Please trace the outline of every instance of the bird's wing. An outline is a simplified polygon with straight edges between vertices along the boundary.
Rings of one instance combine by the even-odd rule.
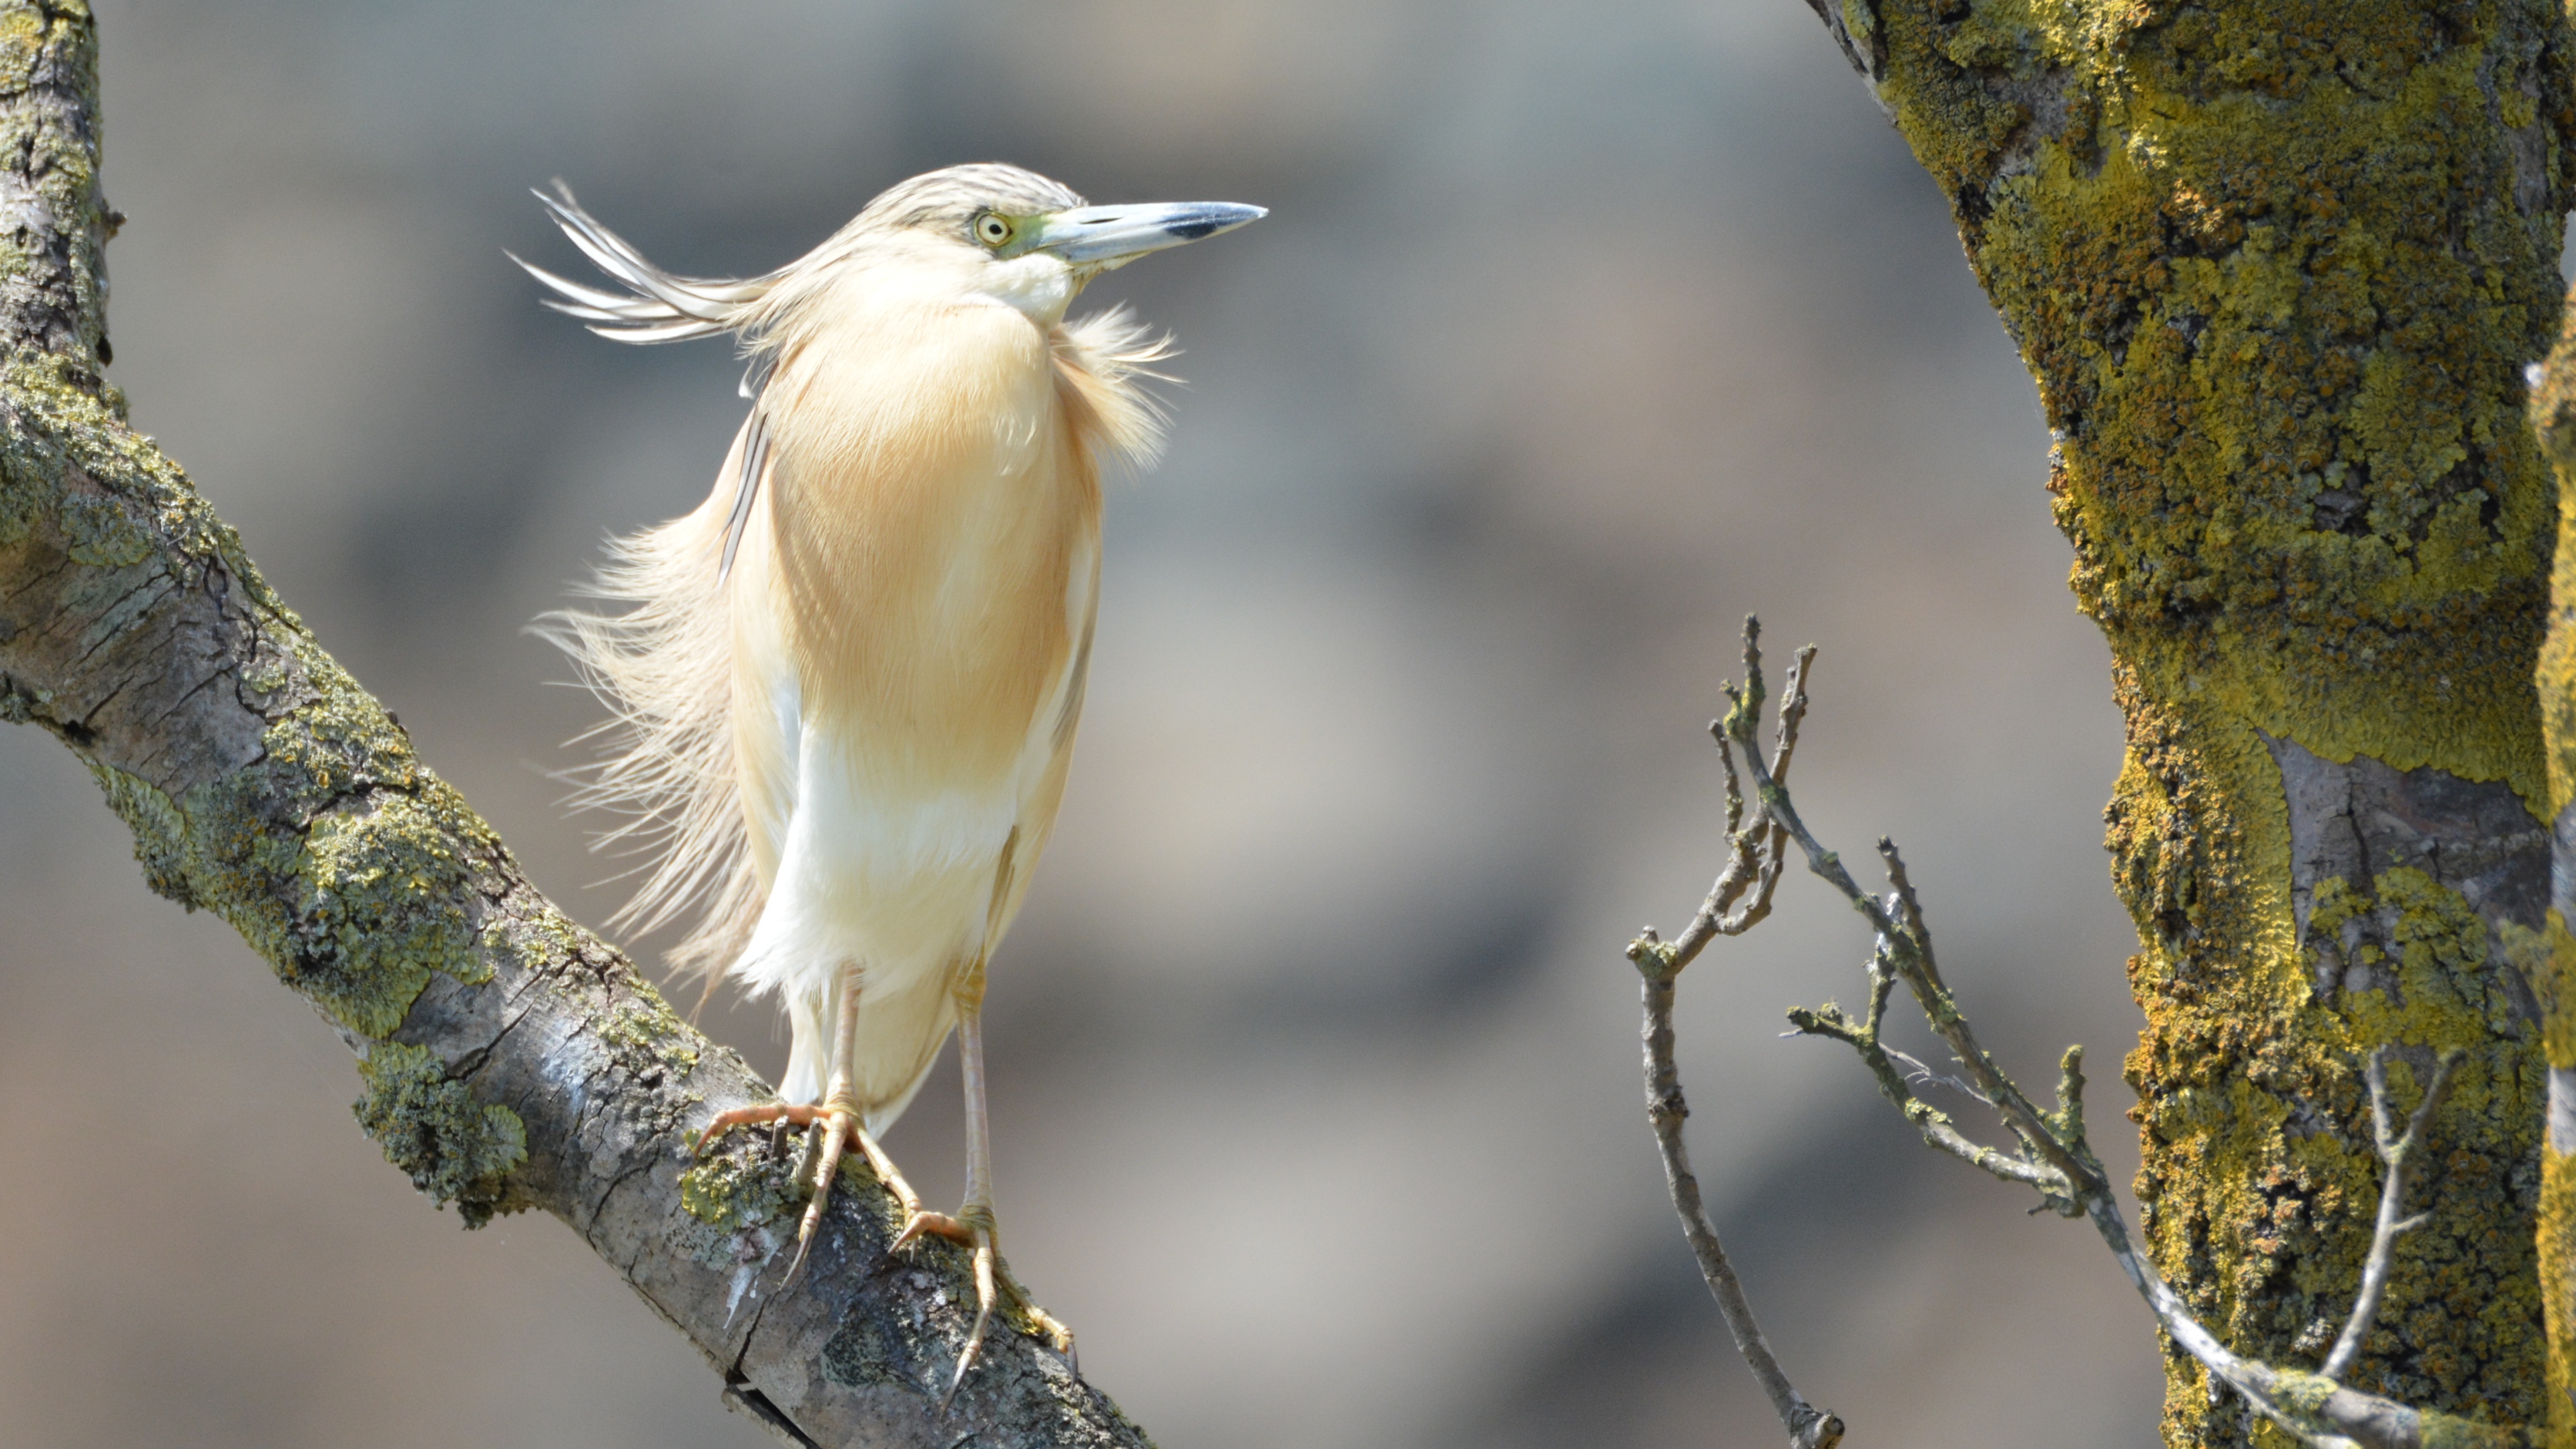
[[[768,293],[775,278],[716,279],[681,276],[663,271],[581,209],[569,188],[558,179],[555,194],[534,193],[567,237],[613,280],[630,290],[620,294],[577,283],[511,255],[511,259],[557,295],[542,299],[542,306],[585,320],[597,334],[632,344],[653,344],[722,335],[739,330],[744,309]]]

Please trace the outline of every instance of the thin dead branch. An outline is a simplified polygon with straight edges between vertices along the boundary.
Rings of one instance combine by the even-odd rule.
[[[1674,979],[1649,976],[1643,984],[1645,1020],[1645,1070],[1649,1115],[1661,1152],[1670,1194],[1702,1273],[1745,1361],[1781,1419],[1793,1449],[1832,1449],[1844,1435],[1842,1420],[1809,1404],[1788,1378],[1754,1316],[1753,1310],[1703,1205],[1699,1185],[1689,1163],[1682,1127],[1688,1115],[1675,1063],[1672,1015]]]
[[[2445,1056],[2400,1136],[2390,1132],[2383,1050],[2368,1063],[2376,1148],[2388,1168],[2374,1238],[2350,1321],[2319,1372],[2279,1367],[2235,1354],[2206,1329],[2155,1269],[2126,1226],[2111,1182],[2086,1134],[2081,1046],[2064,1053],[2053,1108],[2037,1105],[1985,1049],[1940,973],[1922,904],[1893,841],[1877,842],[1887,893],[1865,891],[1808,828],[1792,802],[1785,773],[1806,708],[1804,685],[1814,650],[1800,650],[1768,761],[1756,738],[1763,696],[1758,623],[1748,618],[1744,634],[1745,684],[1726,690],[1733,707],[1711,730],[1726,757],[1728,857],[1709,898],[1682,937],[1668,945],[1647,929],[1627,952],[1645,978],[1648,1104],[1677,1210],[1743,1355],[1799,1445],[1800,1426],[1797,1411],[1814,1412],[1783,1375],[1703,1212],[1681,1139],[1683,1105],[1672,1053],[1671,1012],[1675,977],[1715,936],[1740,934],[1768,914],[1788,845],[1867,922],[1873,934],[1865,1008],[1856,1016],[1831,1003],[1787,1013],[1795,1032],[1839,1041],[1855,1050],[1883,1095],[1933,1147],[2003,1180],[2031,1187],[2052,1212],[2088,1219],[2171,1340],[2264,1416],[2318,1449],[2418,1449],[2427,1442],[2496,1445],[2524,1443],[2525,1434],[2417,1409],[2342,1386],[2378,1311],[2396,1238],[2426,1219],[2401,1216],[2414,1162],[2460,1060]],[[1955,1081],[1881,1040],[1888,1003],[1900,983],[1910,993],[1965,1078]],[[1927,1081],[1955,1087],[1992,1109],[2016,1144],[2009,1150],[1978,1142],[1914,1090]],[[1739,750],[1754,789],[1748,812],[1733,755]]]
[[[1758,802],[1748,825],[1738,776],[1730,753],[1726,754],[1726,820],[1730,845],[1727,860],[1700,909],[1680,938],[1667,944],[1649,925],[1627,950],[1643,977],[1644,1069],[1648,1114],[1661,1154],[1670,1195],[1706,1282],[1749,1369],[1774,1407],[1794,1449],[1833,1449],[1845,1434],[1842,1420],[1807,1401],[1786,1375],[1761,1328],[1702,1201],[1699,1184],[1689,1162],[1682,1126],[1689,1114],[1678,1076],[1672,1012],[1677,974],[1716,936],[1740,934],[1767,916],[1783,863],[1786,837]],[[1765,778],[1781,778],[1789,767],[1806,707],[1805,680],[1814,650],[1800,650],[1787,678],[1775,752]],[[1732,718],[1759,711],[1764,699],[1756,620],[1747,619],[1745,638],[1746,685],[1730,694],[1735,706],[1728,719],[1711,723],[1722,746]]]

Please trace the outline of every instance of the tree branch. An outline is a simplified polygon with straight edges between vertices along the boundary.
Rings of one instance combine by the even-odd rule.
[[[2069,1048],[2062,1061],[2054,1111],[2039,1108],[1985,1051],[1940,975],[1921,904],[1895,845],[1883,839],[1878,847],[1890,891],[1883,899],[1864,891],[1799,818],[1780,770],[1794,724],[1785,709],[1781,742],[1767,767],[1754,737],[1761,694],[1758,625],[1748,618],[1745,631],[1746,685],[1727,692],[1735,706],[1714,732],[1721,751],[1742,750],[1758,801],[1748,823],[1733,803],[1736,776],[1729,762],[1730,873],[1753,879],[1775,878],[1784,841],[1795,841],[1812,872],[1833,886],[1874,930],[1867,1011],[1857,1020],[1833,1004],[1788,1013],[1796,1031],[1841,1041],[1856,1050],[1884,1096],[1937,1148],[2008,1182],[2030,1185],[2058,1214],[2087,1218],[2173,1342],[2265,1416],[2318,1449],[2418,1449],[2426,1443],[2503,1446],[2528,1442],[2526,1433],[2417,1409],[2340,1385],[2376,1315],[2395,1238],[2425,1219],[2400,1219],[2412,1153],[2422,1145],[2460,1058],[2446,1055],[2401,1137],[2390,1136],[2381,1054],[2370,1061],[2375,1143],[2388,1168],[2376,1232],[2351,1320],[2324,1367],[2314,1374],[2236,1355],[2205,1328],[2148,1261],[2125,1225],[2111,1184],[2086,1136],[2081,1047]],[[1805,1407],[1779,1371],[1705,1219],[1680,1143],[1681,1098],[1671,1056],[1670,1002],[1673,976],[1686,959],[1648,930],[1629,952],[1647,978],[1648,1099],[1676,1206],[1743,1354],[1795,1435],[1790,1406]],[[1995,1111],[2020,1144],[2011,1154],[1976,1142],[1912,1090],[1931,1070],[1880,1042],[1887,1001],[1901,981],[1968,1077],[1964,1088]],[[1803,677],[1812,649],[1798,655]]]
[[[1792,1449],[1835,1449],[1845,1432],[1842,1420],[1811,1405],[1790,1381],[1762,1331],[1703,1204],[1697,1180],[1689,1164],[1682,1126],[1689,1113],[1678,1078],[1672,1019],[1674,977],[1648,974],[1643,984],[1645,1064],[1648,1111],[1662,1157],[1670,1194],[1705,1280],[1726,1321],[1737,1348],[1787,1430]]]
[[[147,882],[163,896],[222,915],[359,1053],[362,1123],[412,1179],[475,1226],[495,1213],[542,1208],[567,1222],[719,1370],[727,1399],[790,1444],[1142,1446],[1145,1437],[1040,1340],[1001,1332],[945,1417],[935,1407],[972,1315],[967,1255],[935,1240],[889,1259],[894,1200],[855,1163],[844,1173],[803,1287],[772,1293],[800,1194],[789,1158],[748,1133],[694,1165],[685,1144],[717,1111],[773,1097],[737,1055],[687,1028],[622,955],[576,925],[529,883],[497,835],[415,756],[401,727],[319,647],[173,462],[126,426],[123,396],[106,382],[103,247],[117,220],[98,193],[96,35],[86,0],[10,0],[0,13],[0,405],[0,719],[45,727],[83,759],[132,830]]]
[[[1842,1420],[1811,1405],[1790,1381],[1761,1330],[1702,1200],[1682,1133],[1688,1110],[1678,1078],[1672,1012],[1677,974],[1716,936],[1739,934],[1767,916],[1781,870],[1783,837],[1759,804],[1749,828],[1744,821],[1744,801],[1731,754],[1725,754],[1729,860],[1682,938],[1666,944],[1649,925],[1626,953],[1643,976],[1644,1069],[1647,1106],[1676,1213],[1738,1349],[1787,1431],[1793,1449],[1834,1449],[1845,1432]],[[1786,775],[1807,705],[1804,683],[1814,650],[1800,650],[1788,678],[1769,775]],[[1746,685],[1740,693],[1729,691],[1735,707],[1729,718],[1758,712],[1763,701],[1757,621],[1748,617],[1745,628]],[[1712,722],[1711,731],[1724,744],[1729,720]],[[1755,897],[1739,911],[1732,910],[1748,889]]]

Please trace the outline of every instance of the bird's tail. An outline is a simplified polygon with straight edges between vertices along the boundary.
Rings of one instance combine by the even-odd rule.
[[[614,292],[574,282],[511,255],[511,259],[556,295],[542,299],[543,306],[585,321],[598,335],[633,344],[668,343],[741,331],[750,309],[775,286],[775,275],[743,279],[688,278],[663,271],[581,209],[568,186],[558,178],[554,194],[534,193],[568,239],[626,291]]]
[[[758,917],[764,892],[750,856],[738,791],[730,721],[732,680],[730,612],[722,579],[721,551],[733,490],[722,482],[706,503],[687,516],[611,541],[607,560],[584,592],[611,610],[563,610],[541,617],[535,630],[565,650],[611,716],[581,738],[600,744],[601,759],[575,774],[574,807],[606,810],[623,818],[594,839],[594,847],[645,857],[637,892],[610,921],[611,929],[641,934],[696,913],[691,930],[669,954],[674,967],[713,974],[738,955]],[[754,441],[747,422],[721,477],[731,480]]]

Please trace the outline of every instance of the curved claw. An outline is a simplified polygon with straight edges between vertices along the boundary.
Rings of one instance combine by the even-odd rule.
[[[886,1250],[891,1254],[926,1236],[938,1236],[966,1246],[976,1246],[979,1240],[974,1230],[960,1217],[926,1210],[916,1204],[908,1206],[905,1225]]]
[[[905,1223],[889,1247],[889,1254],[926,1237],[941,1237],[972,1249],[978,1308],[940,1411],[944,1413],[981,1357],[996,1308],[1005,1293],[1026,1320],[1026,1330],[1043,1336],[1079,1370],[1072,1330],[1040,1307],[997,1257],[995,1223],[990,1205],[971,1202],[956,1215],[929,1211],[866,1130],[853,1107],[779,1103],[730,1110],[717,1116],[701,1134],[694,1151],[701,1156],[724,1134],[739,1126],[781,1122],[812,1129],[807,1161],[812,1165],[812,1192],[800,1223],[797,1249],[779,1285],[783,1292],[800,1281],[827,1206],[842,1155],[853,1145],[868,1159],[874,1172],[905,1208]]]
[[[816,1139],[808,1159],[815,1164],[812,1189],[798,1232],[798,1249],[779,1285],[781,1292],[793,1287],[800,1278],[827,1207],[841,1159],[858,1126],[857,1114],[846,1107],[835,1105],[814,1120]]]
[[[1015,1325],[1022,1331],[1044,1337],[1057,1352],[1066,1356],[1076,1374],[1080,1374],[1074,1335],[1068,1326],[1044,1310],[1000,1260],[996,1248],[997,1227],[989,1207],[971,1203],[957,1215],[919,1212],[908,1222],[905,1240],[921,1235],[948,1236],[972,1245],[978,1309],[960,1354],[957,1369],[939,1407],[944,1413],[981,1357],[996,1310],[1006,1296],[1022,1321]]]
[[[1079,1377],[1080,1369],[1074,1334],[1070,1327],[1035,1303],[1005,1267],[998,1270],[999,1284],[1028,1319],[1028,1329],[1046,1338],[1055,1351],[1065,1356],[1072,1371]]]
[[[940,1403],[940,1411],[943,1415],[979,1359],[997,1299],[996,1276],[996,1257],[989,1215],[974,1221],[970,1230],[974,1247],[974,1262],[978,1309],[966,1341],[960,1352],[958,1364],[950,1386]]]

